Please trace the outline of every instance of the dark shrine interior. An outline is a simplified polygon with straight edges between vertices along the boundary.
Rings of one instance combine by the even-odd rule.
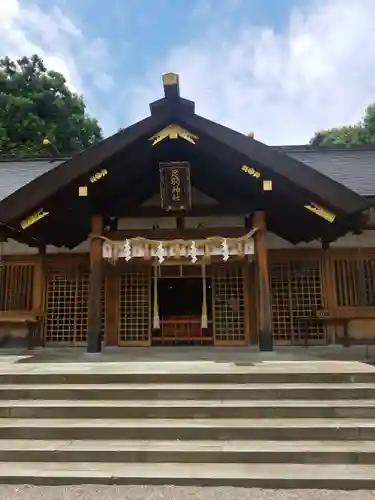
[[[202,332],[201,322],[203,293],[202,282],[202,278],[195,277],[193,278],[188,278],[162,278],[158,280],[158,299],[159,313],[161,326],[160,331],[155,331],[153,335],[153,343],[167,345],[183,344],[187,343],[192,344],[202,344],[202,341],[206,343],[212,339],[211,325],[212,317],[212,291],[210,279],[206,278],[206,292],[207,314],[209,325],[208,332]],[[185,328],[190,328],[188,333]]]
[[[158,280],[158,289],[159,313],[162,320],[172,316],[195,316],[200,317],[202,312],[202,278],[164,278]],[[208,316],[211,316],[212,302],[211,286],[207,278],[207,304]]]

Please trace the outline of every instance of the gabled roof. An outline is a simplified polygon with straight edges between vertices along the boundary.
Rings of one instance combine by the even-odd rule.
[[[195,114],[193,102],[180,98],[178,83],[164,85],[165,97],[150,105],[151,116],[110,137],[49,170],[0,202],[0,221],[18,229],[22,220],[33,215],[34,211],[43,210],[49,215],[24,229],[23,233],[39,240],[59,245],[67,244],[73,246],[86,237],[89,230],[89,215],[96,211],[101,213],[115,209],[116,203],[122,200],[137,202],[146,195],[150,196],[158,183],[158,160],[188,160],[192,165],[192,181],[210,196],[232,203],[239,199],[248,204],[249,210],[264,209],[270,212],[269,222],[276,233],[294,242],[324,236],[328,239],[333,239],[353,228],[360,221],[362,212],[371,205],[361,196],[288,155],[255,140]],[[171,141],[167,139],[155,147],[149,139],[169,125],[179,126],[196,137],[196,145],[182,139]],[[328,222],[308,211],[304,205],[315,204],[335,214],[335,223]],[[263,180],[271,180],[274,186],[272,192],[264,193],[259,179],[250,176],[242,169],[244,165],[257,171]],[[90,177],[103,168],[107,173],[100,183],[90,184]],[[90,190],[89,198],[78,198],[78,187],[87,184]],[[295,227],[285,221],[288,215],[293,216]]]

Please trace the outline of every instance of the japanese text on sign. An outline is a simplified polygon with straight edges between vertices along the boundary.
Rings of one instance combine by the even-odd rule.
[[[180,197],[181,191],[181,181],[179,173],[180,172],[176,169],[172,169],[171,174],[170,181],[172,188],[171,190],[172,194],[172,199],[177,202],[181,201],[181,195]]]

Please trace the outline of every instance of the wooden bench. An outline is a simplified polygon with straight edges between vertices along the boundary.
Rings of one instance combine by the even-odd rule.
[[[347,347],[351,344],[350,343],[348,328],[350,321],[358,319],[375,319],[375,311],[374,307],[354,307],[342,308],[331,311],[327,309],[319,309],[315,311],[316,318],[325,323],[329,323],[343,327],[343,345]]]
[[[43,317],[40,313],[35,313],[32,311],[0,311],[0,326],[10,326],[12,325],[25,326],[27,330],[27,337],[26,337],[28,349],[32,349],[37,346],[41,344],[40,331]]]

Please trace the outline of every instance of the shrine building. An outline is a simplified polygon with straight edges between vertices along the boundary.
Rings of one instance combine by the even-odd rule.
[[[259,142],[254,134],[242,134],[195,114],[195,103],[180,96],[178,75],[170,73],[163,75],[164,97],[150,104],[150,116],[72,157],[0,157],[0,346],[21,338],[31,346],[86,346],[89,352],[99,352],[103,346],[212,345],[216,346],[255,345],[261,350],[272,350],[275,345],[313,345],[366,343],[375,341],[375,224],[372,207],[375,196],[375,148],[352,148],[299,146],[271,147]]]

